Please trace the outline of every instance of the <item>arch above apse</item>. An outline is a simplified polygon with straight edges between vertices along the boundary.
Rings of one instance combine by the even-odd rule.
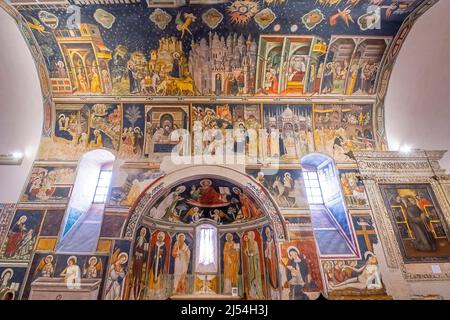
[[[172,223],[158,219],[153,219],[147,215],[152,207],[173,188],[182,184],[182,183],[200,179],[217,179],[229,182],[239,188],[257,204],[258,208],[262,210],[263,217],[243,222],[227,224],[220,224],[220,229],[224,231],[228,229],[247,229],[265,226],[269,223],[272,227],[276,237],[280,241],[288,240],[288,234],[284,220],[275,202],[267,191],[262,187],[252,178],[243,173],[236,170],[221,166],[211,165],[203,165],[201,166],[192,166],[177,170],[157,179],[141,193],[129,213],[127,221],[122,232],[122,236],[127,239],[133,239],[138,229],[144,223],[150,226],[162,226],[166,228],[178,229],[191,228],[205,222],[215,224],[209,219],[201,219],[197,222],[193,224]]]

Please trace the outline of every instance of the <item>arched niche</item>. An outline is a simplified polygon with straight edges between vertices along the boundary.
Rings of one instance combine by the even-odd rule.
[[[272,198],[251,178],[240,172],[228,168],[216,166],[199,166],[185,168],[171,173],[157,180],[144,191],[131,211],[123,233],[124,238],[131,240],[129,275],[128,281],[124,289],[123,299],[161,299],[176,297],[188,298],[193,295],[204,294],[231,296],[235,292],[238,296],[250,299],[275,299],[280,297],[281,288],[279,279],[271,282],[269,270],[271,266],[267,261],[269,246],[275,251],[273,261],[276,268],[279,257],[278,244],[287,240],[287,231],[281,215]],[[207,243],[215,246],[211,259],[200,259],[199,255],[205,254],[201,247],[202,236]],[[211,261],[216,267],[198,266],[202,261]],[[184,264],[176,259],[185,259]],[[271,283],[276,283],[278,287],[273,287]]]

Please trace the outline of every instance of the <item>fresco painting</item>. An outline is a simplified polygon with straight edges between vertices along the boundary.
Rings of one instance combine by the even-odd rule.
[[[33,167],[29,181],[21,198],[21,202],[65,202],[68,200],[74,181],[76,168],[63,166],[58,167],[52,166],[38,166]]]
[[[26,261],[30,259],[33,252],[37,237],[39,233],[44,212],[43,210],[16,210],[15,214],[13,218],[8,232],[1,247],[0,256],[2,260],[22,261]]]
[[[303,239],[282,243],[280,245],[281,261],[281,277],[283,284],[282,298],[286,300],[309,300],[312,298],[311,293],[322,291],[322,280],[315,240]]]
[[[7,290],[13,291],[15,299],[69,299],[63,288],[78,289],[81,283],[91,289],[89,293],[77,293],[69,297],[77,299],[132,300],[158,299],[197,294],[203,281],[194,262],[198,254],[196,227],[203,223],[216,227],[218,244],[213,251],[218,260],[218,271],[207,279],[212,294],[237,295],[245,299],[313,300],[321,293],[332,299],[347,297],[388,299],[374,247],[378,240],[366,190],[355,167],[355,151],[382,150],[383,130],[376,127],[382,115],[375,109],[381,70],[386,74],[383,63],[392,41],[403,23],[423,1],[371,0],[356,1],[214,0],[168,1],[150,0],[131,6],[112,0],[110,4],[89,3],[80,6],[81,23],[77,24],[66,5],[54,6],[32,4],[24,8],[19,1],[13,4],[25,19],[19,26],[36,61],[45,103],[45,125],[37,159],[20,200],[22,206],[4,226],[5,234],[0,247],[0,297]],[[35,248],[37,242],[56,241],[66,205],[71,194],[79,159],[87,152],[96,149],[112,151],[120,164],[114,172],[97,250],[105,254],[56,253]],[[405,263],[437,263],[450,261],[450,237],[443,210],[429,184],[386,185],[380,189]],[[344,260],[319,260],[300,161],[313,152],[329,154],[337,164],[344,198],[352,220],[346,232],[354,234],[359,252]],[[245,170],[274,201],[272,212],[262,210],[253,185],[241,185],[225,176],[211,176],[205,172],[164,187],[138,223],[129,219],[140,196],[152,182],[165,175],[163,164],[173,153],[179,156],[236,154],[244,156]],[[290,239],[280,240],[279,233],[284,226]],[[131,221],[136,225],[131,236],[125,228]],[[282,228],[273,220],[278,214]]]
[[[71,32],[71,17],[57,10],[21,10],[43,53],[51,79],[53,92],[57,95],[79,94],[100,95],[143,95],[184,96],[197,95],[214,96],[289,95],[300,96],[312,94],[373,95],[380,62],[390,40],[400,26],[402,21],[421,1],[391,1],[389,5],[382,2],[357,1],[346,5],[340,2],[278,2],[238,1],[215,3],[207,9],[197,5],[181,10],[175,8],[181,4],[153,3],[150,14],[142,14],[139,7],[127,9],[126,13],[112,6],[90,5],[82,8],[83,19],[75,32]],[[338,36],[334,34],[359,34],[366,30],[366,37]],[[380,23],[387,22],[381,35],[376,31]],[[141,33],[132,32],[137,27],[141,27]]]
[[[129,263],[129,258],[130,242],[126,240],[119,240],[115,242],[112,252],[110,263],[107,268],[104,288],[103,299],[106,300],[121,300],[124,293],[125,288],[127,288],[126,283],[128,278],[127,275],[127,267]]]
[[[287,162],[297,162],[305,155],[314,150],[313,131],[313,117],[310,105],[264,105],[264,123],[263,152],[264,162],[274,161]]]
[[[443,217],[443,213],[436,200],[435,195],[430,185],[410,184],[403,185],[381,185],[380,189],[393,226],[404,261],[407,263],[419,262],[448,261],[450,256],[450,241],[448,227]]]
[[[308,208],[309,204],[307,198],[302,174],[300,169],[277,169],[263,168],[261,169],[247,169],[245,172],[255,178],[257,182],[267,189],[281,208]]]
[[[241,240],[244,278],[244,298],[251,300],[258,300],[266,298],[265,273],[264,259],[261,235],[257,229],[245,232]]]
[[[166,190],[163,197],[151,208],[147,216],[153,219],[167,221],[175,223],[188,224],[197,223],[204,218],[213,221],[217,224],[230,224],[254,220],[262,217],[263,213],[248,194],[246,190],[225,180],[204,178],[206,179],[195,179],[179,185],[173,186],[170,190]]]
[[[111,194],[109,200],[109,205],[114,206],[118,206],[131,207],[135,202],[139,196],[145,189],[149,185],[156,179],[163,174],[157,169],[128,168],[123,168],[117,176],[113,176],[112,181]]]
[[[374,150],[376,147],[372,122],[373,122],[372,105],[316,105],[314,108],[314,140],[317,151],[327,154],[334,158],[336,162],[349,162],[353,157],[352,152],[363,150]]]
[[[322,266],[329,295],[331,299],[341,296],[350,297],[361,297],[365,296],[374,299],[390,299],[386,294],[377,257],[371,251],[366,251],[362,260],[351,260],[323,261]]]
[[[6,296],[9,299],[20,300],[20,293],[25,280],[25,277],[27,268],[22,266],[0,265],[0,296],[2,297],[2,301]]]
[[[364,184],[358,177],[357,171],[349,170],[339,170],[339,174],[340,178],[343,195],[345,199],[348,208],[368,207],[369,206]]]
[[[88,286],[92,284],[97,284],[91,287],[97,297],[101,294],[103,282],[108,263],[108,257],[99,255],[73,255],[51,253],[36,253],[30,265],[25,287],[22,294],[22,299],[27,298],[40,300],[43,299],[51,299],[55,293],[55,288],[59,286],[75,290],[80,288],[84,284]],[[87,299],[79,289],[75,299]],[[64,299],[63,289],[61,292],[56,291],[60,295],[60,299]]]
[[[241,251],[240,238],[237,233],[227,233],[222,235],[221,240],[221,260],[222,276],[223,280],[222,289],[223,287],[222,293],[226,295],[232,295],[233,288],[237,288],[239,294],[242,294],[242,272]]]
[[[192,110],[192,127],[191,131],[193,135],[194,155],[200,155],[205,154],[219,156],[234,154],[245,159],[250,162],[256,163],[262,152],[264,143],[260,134],[261,125],[260,106],[257,104],[226,104],[222,105],[193,105]]]
[[[190,137],[188,133],[189,127],[189,117],[188,119],[189,109],[187,106],[178,105],[164,106],[153,106],[147,105],[145,108],[145,142],[144,155],[151,161],[160,161],[165,156],[169,156],[173,153],[179,156],[183,156],[190,155]]]

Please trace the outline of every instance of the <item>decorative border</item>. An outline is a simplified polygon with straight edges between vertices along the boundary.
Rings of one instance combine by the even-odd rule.
[[[450,227],[450,207],[447,196],[444,192],[444,185],[448,183],[448,175],[437,176],[437,172],[443,172],[438,163],[445,152],[437,151],[428,152],[422,151],[416,151],[409,154],[397,152],[356,152],[355,156],[360,167],[361,175],[365,185],[373,215],[378,236],[384,252],[388,268],[400,269],[403,277],[406,281],[445,280],[450,280],[450,272],[444,272],[440,274],[435,274],[430,272],[412,271],[413,266],[424,266],[434,264],[448,265],[448,263],[439,262],[425,263],[404,263],[393,226],[380,189],[380,184],[429,184],[442,211],[442,215],[446,224]]]

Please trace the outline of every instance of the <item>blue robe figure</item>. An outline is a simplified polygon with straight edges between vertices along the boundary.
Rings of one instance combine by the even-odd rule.
[[[215,81],[215,94],[216,96],[220,96],[222,93],[222,81],[221,76],[220,74],[216,74]]]
[[[170,72],[170,76],[174,78],[180,78],[180,66],[179,55],[176,53],[175,53],[173,58],[172,67],[172,71]]]

